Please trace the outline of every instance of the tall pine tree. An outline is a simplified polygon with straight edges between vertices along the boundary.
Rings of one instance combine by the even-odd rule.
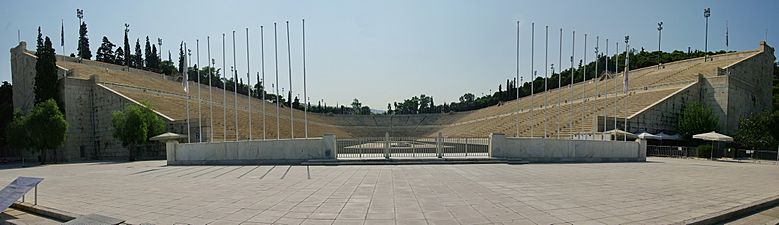
[[[177,60],[179,61],[178,66],[179,64],[178,69],[180,74],[183,74],[184,69],[186,65],[184,64],[185,62],[185,55],[183,47],[183,42],[181,42],[180,45],[179,59]]]
[[[59,103],[58,88],[58,79],[56,63],[55,51],[49,38],[47,36],[39,52],[35,53],[38,57],[35,67],[36,73],[34,80],[34,84],[35,104],[43,102],[49,99],[53,99]]]
[[[85,22],[81,22],[83,23],[80,26],[79,32],[78,51],[78,56],[83,59],[91,60],[92,54],[89,45],[89,40],[87,34],[87,26]]]
[[[98,49],[96,55],[96,60],[98,61],[110,63],[114,63],[115,59],[115,56],[113,50],[114,44],[110,42],[106,36],[102,37],[102,41],[101,45]]]
[[[149,57],[152,59],[148,61],[152,62],[151,63],[150,67],[151,71],[158,71],[160,62],[157,51],[156,45],[152,45],[152,49],[151,54]]]
[[[125,53],[122,47],[118,47],[116,51],[115,52],[115,64],[120,65],[126,65],[124,64],[126,61],[124,57],[125,57]]]
[[[139,41],[139,39],[136,39],[135,53],[134,58],[134,67],[137,68],[142,68],[144,67],[141,49]]]
[[[127,30],[125,30],[124,41],[124,49],[123,47],[124,53],[124,61],[125,65],[129,66],[132,65],[132,57],[130,56],[131,50],[127,34]]]
[[[144,56],[145,56],[145,68],[149,69],[153,67],[153,58],[151,55],[151,47],[148,36],[146,36]]]

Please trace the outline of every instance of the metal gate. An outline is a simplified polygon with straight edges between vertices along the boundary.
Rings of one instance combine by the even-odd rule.
[[[340,159],[372,159],[395,158],[489,158],[488,149],[489,138],[463,137],[387,137],[367,137],[347,139],[337,139],[336,147],[337,157]]]

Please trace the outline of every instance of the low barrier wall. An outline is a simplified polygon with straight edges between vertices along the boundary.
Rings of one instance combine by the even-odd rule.
[[[489,147],[490,155],[495,158],[504,158],[517,159],[530,162],[642,162],[646,161],[646,141],[642,139],[632,142],[588,140],[568,140],[552,139],[530,138],[511,138],[501,134],[494,133],[490,135],[490,143]]]
[[[195,165],[244,164],[298,164],[313,159],[335,159],[335,135],[326,135],[321,138],[270,140],[233,141],[214,143],[193,143],[179,144],[177,143],[167,146],[167,153],[168,165]]]

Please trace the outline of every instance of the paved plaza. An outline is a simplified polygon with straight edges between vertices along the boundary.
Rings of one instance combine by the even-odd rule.
[[[80,214],[97,213],[124,219],[129,223],[180,224],[417,224],[547,224],[562,223],[585,224],[668,224],[718,212],[779,195],[779,165],[721,162],[692,159],[649,158],[647,163],[545,164],[507,165],[502,164],[460,165],[352,166],[202,166],[166,166],[164,161],[64,164],[0,170],[0,182],[5,184],[18,176],[35,176],[45,178],[39,189],[39,204],[45,206]]]

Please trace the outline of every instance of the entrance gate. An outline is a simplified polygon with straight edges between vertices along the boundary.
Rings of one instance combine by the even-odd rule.
[[[346,139],[337,139],[336,147],[337,159],[364,159],[401,158],[485,158],[489,157],[488,150],[489,138],[463,137],[389,137],[388,135],[384,137],[366,137]]]

